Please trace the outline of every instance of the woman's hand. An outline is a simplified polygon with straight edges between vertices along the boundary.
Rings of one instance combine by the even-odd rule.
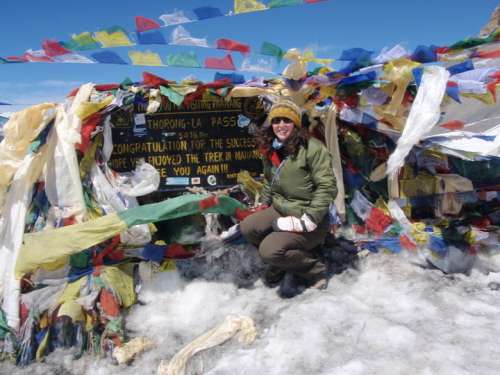
[[[276,231],[282,231],[298,233],[311,232],[315,230],[317,226],[311,219],[307,214],[303,214],[300,219],[296,217],[292,216],[283,217],[276,219],[273,223],[273,229]]]

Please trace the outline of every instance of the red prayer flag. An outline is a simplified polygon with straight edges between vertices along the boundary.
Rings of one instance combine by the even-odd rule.
[[[410,250],[416,250],[416,244],[412,241],[411,241],[409,237],[405,235],[401,235],[400,238],[400,243],[403,248]]]
[[[44,40],[43,44],[42,42],[42,47],[45,52],[46,56],[53,57],[63,55],[70,53],[71,53],[71,51],[63,47],[59,42],[52,40]]]
[[[175,243],[172,244],[168,246],[167,246],[164,253],[164,257],[170,259],[182,259],[189,258],[194,256],[194,253],[187,251],[182,245]]]
[[[370,212],[369,216],[366,220],[366,227],[373,232],[380,235],[380,234],[384,233],[385,229],[392,223],[392,218],[384,213],[384,211],[376,207],[373,207]]]
[[[212,207],[216,207],[219,202],[218,197],[215,195],[214,195],[202,200],[199,202],[199,206],[201,210],[206,210]]]
[[[161,27],[159,23],[154,20],[144,17],[140,16],[136,16],[135,18],[136,26],[136,30],[139,32],[143,32],[149,30],[159,29]]]
[[[25,55],[21,56],[9,56],[5,57],[5,59],[11,62],[28,62],[28,60]]]
[[[94,86],[94,89],[98,91],[108,91],[118,89],[120,88],[120,84],[102,84]]]
[[[498,79],[496,80],[491,82],[486,85],[487,89],[492,95],[495,102],[496,102],[496,86],[499,82]]]
[[[90,141],[93,133],[100,122],[101,121],[101,117],[100,113],[94,113],[86,119],[81,126],[81,142],[75,146],[77,150],[82,151],[80,152],[85,153],[90,145]]]
[[[449,52],[451,50],[447,47],[439,47],[435,49],[435,52],[438,54],[444,54]]]
[[[451,120],[441,125],[441,127],[454,131],[463,129],[465,124],[461,121],[457,120]]]
[[[53,61],[50,57],[46,56],[39,56],[29,53],[25,53],[24,56],[25,59],[31,62],[53,62]]]
[[[492,59],[500,58],[500,49],[496,50],[490,51],[480,51],[476,53],[474,57],[485,58],[494,58]]]
[[[205,61],[205,68],[211,69],[232,70],[236,70],[232,59],[231,54],[227,54],[226,56],[222,58],[210,57],[206,58]]]
[[[218,49],[222,49],[226,50],[237,51],[242,53],[245,54],[250,52],[250,46],[233,40],[227,39],[218,39],[216,43]]]
[[[167,85],[173,82],[164,79],[151,73],[147,72],[143,72],[143,81],[144,85],[152,87],[158,87],[161,85]]]

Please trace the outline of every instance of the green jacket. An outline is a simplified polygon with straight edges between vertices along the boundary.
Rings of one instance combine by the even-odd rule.
[[[295,158],[289,157],[282,163],[281,168],[274,166],[268,158],[263,158],[264,174],[264,181],[262,193],[262,202],[273,206],[282,216],[294,216],[300,218],[304,213],[308,214],[316,224],[320,224],[327,213],[337,194],[337,188],[332,166],[331,157],[325,146],[320,141],[310,138],[307,149],[301,146]]]

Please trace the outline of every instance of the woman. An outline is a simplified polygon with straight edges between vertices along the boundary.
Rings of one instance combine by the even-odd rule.
[[[263,278],[264,283],[269,286],[274,286],[281,282],[279,293],[284,297],[291,297],[298,293],[290,292],[286,285],[300,280],[302,284],[309,287],[326,288],[327,284],[325,263],[315,257],[313,250],[323,243],[329,228],[328,211],[337,193],[336,183],[331,165],[331,158],[325,146],[319,141],[309,137],[308,131],[301,127],[301,112],[299,107],[291,101],[283,100],[273,105],[268,116],[269,127],[262,128],[258,135],[257,144],[263,154],[264,174],[264,184],[260,209],[242,222],[240,226],[243,237],[258,247],[261,258],[268,266]]]

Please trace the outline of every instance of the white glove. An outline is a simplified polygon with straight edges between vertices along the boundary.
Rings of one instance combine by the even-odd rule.
[[[293,216],[289,216],[283,217],[276,219],[273,223],[273,229],[276,231],[283,231],[299,233],[307,232],[311,232],[315,230],[317,226],[311,219],[307,214],[303,214],[300,219]]]

